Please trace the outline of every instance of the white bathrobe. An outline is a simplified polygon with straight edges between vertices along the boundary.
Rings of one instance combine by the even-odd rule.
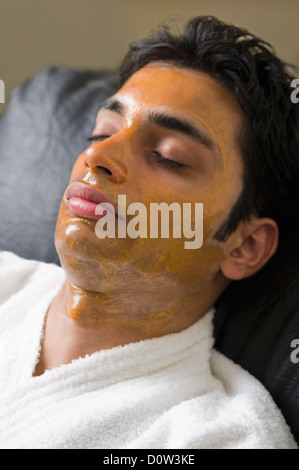
[[[22,259],[10,252],[1,252],[0,257],[0,447],[19,449],[175,449],[297,448],[289,429],[270,395],[255,378],[213,348],[212,310],[194,324],[181,332],[101,351],[48,371],[37,377],[31,377],[38,359],[45,316],[48,306],[65,279],[64,271],[59,266]]]

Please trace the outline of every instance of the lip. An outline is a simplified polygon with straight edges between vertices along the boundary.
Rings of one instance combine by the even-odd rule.
[[[102,207],[102,212],[97,214],[95,213],[96,209],[100,204],[105,203],[110,203],[114,208],[116,218],[117,216],[117,209],[112,201],[103,191],[96,187],[94,187],[85,183],[75,182],[69,185],[66,190],[65,197],[65,201],[67,206],[71,212],[82,217],[87,218],[98,220],[106,214],[108,208]]]

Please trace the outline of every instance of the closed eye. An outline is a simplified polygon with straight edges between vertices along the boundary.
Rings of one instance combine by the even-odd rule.
[[[89,141],[93,141],[104,140],[110,137],[109,135],[92,135],[94,136],[90,136],[85,140]]]
[[[174,169],[185,168],[189,166],[179,162],[169,159],[168,159],[163,156],[158,152],[157,151],[153,151],[152,154],[152,156],[157,163],[162,165],[167,168]]]
[[[173,169],[180,169],[188,167],[188,165],[183,164],[174,160],[168,159],[166,158],[158,152],[156,151],[152,151],[152,157],[158,164],[162,165],[166,168]],[[106,139],[110,137],[109,135],[92,135],[94,136],[90,136],[85,140],[90,141],[101,141]]]

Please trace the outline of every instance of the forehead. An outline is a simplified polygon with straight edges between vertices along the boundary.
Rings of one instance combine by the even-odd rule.
[[[142,114],[153,107],[169,109],[173,114],[184,115],[196,125],[203,126],[220,148],[221,153],[225,153],[233,147],[237,147],[236,140],[242,126],[244,118],[240,107],[236,99],[230,92],[208,75],[204,73],[161,63],[154,63],[146,66],[132,75],[115,96],[125,104],[128,114],[131,118],[135,115]]]
[[[207,102],[210,98],[214,98],[220,106],[224,105],[236,111],[240,111],[238,104],[232,94],[219,83],[207,74],[203,72],[168,64],[160,63],[151,63],[134,73],[127,81],[119,91],[119,93],[134,93],[135,96],[150,104],[153,99],[159,102],[167,100],[172,101],[173,106],[195,112],[198,105],[202,105],[206,106]]]

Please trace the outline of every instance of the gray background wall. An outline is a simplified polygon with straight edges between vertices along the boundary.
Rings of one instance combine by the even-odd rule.
[[[155,25],[161,21],[176,19],[181,26],[188,18],[201,14],[211,14],[225,20],[247,28],[272,43],[280,57],[299,66],[299,0],[293,0],[129,0],[0,0],[0,79],[4,80],[6,89],[6,105],[9,100],[11,90],[25,79],[48,65],[60,65],[84,67],[95,69],[113,69],[118,66],[131,41],[148,34]]]

